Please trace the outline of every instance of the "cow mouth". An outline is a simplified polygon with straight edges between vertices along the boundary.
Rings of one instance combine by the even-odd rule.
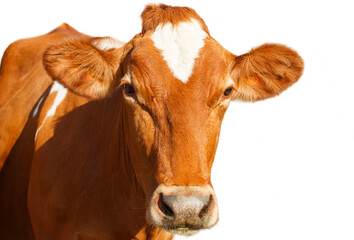
[[[201,230],[209,229],[216,225],[217,221],[212,225],[206,226],[199,226],[188,224],[189,223],[178,225],[179,226],[174,226],[171,224],[165,223],[167,224],[158,224],[154,223],[156,226],[162,228],[167,231],[173,234],[183,235],[185,236],[189,236],[193,235],[197,233]]]
[[[172,233],[173,234],[175,234],[189,236],[193,235],[199,232],[199,230],[201,230],[204,228],[197,228],[193,226],[191,226],[185,225],[187,226],[175,227],[170,228],[168,227],[162,227],[166,230]]]

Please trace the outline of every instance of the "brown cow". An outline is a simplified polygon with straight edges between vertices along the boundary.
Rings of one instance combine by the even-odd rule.
[[[176,234],[192,235],[201,229],[210,228],[218,222],[217,201],[210,180],[210,174],[218,141],[221,123],[225,112],[231,100],[256,101],[275,96],[297,81],[303,71],[303,61],[295,51],[279,44],[265,44],[241,56],[235,56],[226,50],[210,36],[207,26],[192,8],[148,5],[142,14],[142,32],[125,44],[111,38],[94,38],[81,34],[65,24],[43,36],[17,41],[8,48],[2,60],[0,80],[0,166],[4,164],[0,176],[0,239],[170,239]]]

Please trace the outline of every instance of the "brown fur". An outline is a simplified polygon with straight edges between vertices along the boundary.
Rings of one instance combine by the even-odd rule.
[[[209,34],[208,29],[204,22],[200,17],[195,11],[194,9],[186,7],[172,7],[164,4],[154,5],[156,4],[147,5],[141,15],[142,21],[142,34],[144,34],[148,31],[152,31],[156,29],[157,26],[161,24],[170,23],[174,26],[178,25],[178,23],[186,21],[188,22],[192,19],[196,19],[201,24],[202,28],[205,32]]]
[[[267,44],[257,48],[244,55],[236,56],[228,52],[213,37],[207,36],[188,82],[184,83],[174,77],[167,64],[149,36],[159,24],[170,22],[174,25],[194,18],[199,21],[203,29],[208,32],[204,22],[192,9],[162,5],[148,5],[142,14],[143,31],[119,49],[100,50],[95,46],[100,39],[80,34],[66,25],[34,40],[24,40],[8,49],[2,64],[0,83],[9,93],[1,101],[0,130],[7,133],[1,140],[0,154],[6,162],[0,174],[0,239],[9,239],[171,239],[173,235],[169,231],[190,234],[189,230],[210,228],[217,222],[217,209],[216,198],[211,185],[210,174],[217,146],[222,119],[231,99],[255,101],[275,96],[295,82],[302,74],[303,62],[296,52],[282,45]],[[206,219],[183,219],[164,221],[166,217],[159,206],[162,194],[178,195],[209,196],[213,201],[207,206]],[[46,117],[57,93],[49,93],[50,78],[58,81],[70,90],[51,117]],[[27,55],[11,58],[12,53],[20,49],[30,51]],[[38,114],[33,118],[28,118],[42,96]],[[124,91],[125,84],[130,84],[136,93],[128,96]],[[231,95],[225,96],[224,91],[230,88],[235,89]],[[19,109],[25,109],[24,114],[19,116],[14,113]],[[21,91],[15,90],[19,80],[23,86]],[[186,220],[191,229],[183,225]],[[42,54],[44,69],[41,64]],[[13,145],[20,134],[19,140]]]
[[[101,51],[93,46],[92,45],[91,39],[84,40],[81,38],[76,40],[71,40],[58,45],[53,46],[46,50],[45,54],[43,56],[43,63],[47,71],[53,78],[61,82],[65,86],[77,94],[95,99],[101,98],[111,93],[113,84],[110,83],[115,79],[115,75],[119,65],[119,59],[121,58],[122,50],[113,49],[109,51]]]
[[[52,82],[51,78],[46,74],[41,62],[43,53],[49,46],[69,36],[73,37],[79,34],[78,32],[65,23],[48,34],[41,36],[17,41],[11,44],[6,50],[2,59],[0,71],[0,137],[0,170],[11,149],[20,135],[23,128],[28,120],[29,114],[35,104],[46,89]]]
[[[300,56],[294,51],[285,46],[277,44],[266,44],[251,50],[249,53],[236,57],[231,67],[231,77],[235,80],[237,90],[233,97],[245,101],[257,101],[276,96],[297,81],[302,74],[304,64]]]

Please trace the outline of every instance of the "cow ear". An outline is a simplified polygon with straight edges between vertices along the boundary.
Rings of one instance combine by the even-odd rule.
[[[43,64],[47,72],[53,79],[58,81],[73,92],[79,95],[92,99],[100,99],[110,94],[117,84],[117,72],[122,55],[123,49],[123,44],[111,38],[89,38],[85,39],[80,39],[70,40],[60,44],[49,47],[44,53],[43,58]]]
[[[231,67],[230,74],[236,85],[236,90],[233,95],[233,99],[237,99],[245,101],[256,101],[265,99],[276,96],[286,89],[298,80],[302,74],[304,65],[302,58],[293,50],[285,46],[277,44],[265,44],[250,51],[251,52],[238,56],[233,56],[231,60]]]

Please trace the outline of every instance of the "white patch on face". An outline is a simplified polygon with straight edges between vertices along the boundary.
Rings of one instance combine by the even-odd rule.
[[[173,72],[174,76],[183,82],[186,83],[191,75],[193,70],[195,59],[199,56],[199,51],[204,45],[204,39],[207,35],[207,33],[203,31],[199,22],[195,19],[191,19],[191,22],[182,22],[178,24],[178,26],[173,27],[171,23],[167,23],[162,26],[161,24],[157,27],[151,38],[154,42],[156,47],[161,50],[162,50],[162,54],[172,72]]]
[[[65,98],[67,93],[67,89],[62,85],[56,81],[54,81],[54,83],[52,87],[48,96],[50,96],[53,92],[57,92],[57,94],[55,98],[52,106],[48,111],[41,125],[37,130],[35,136],[35,140],[37,137],[37,135],[40,130],[44,124],[48,117],[52,117],[55,113],[57,108],[60,104]]]
[[[95,47],[101,50],[108,50],[114,48],[119,48],[123,46],[124,44],[124,42],[118,40],[113,38],[107,37],[105,38],[101,38],[94,41],[93,44]]]

